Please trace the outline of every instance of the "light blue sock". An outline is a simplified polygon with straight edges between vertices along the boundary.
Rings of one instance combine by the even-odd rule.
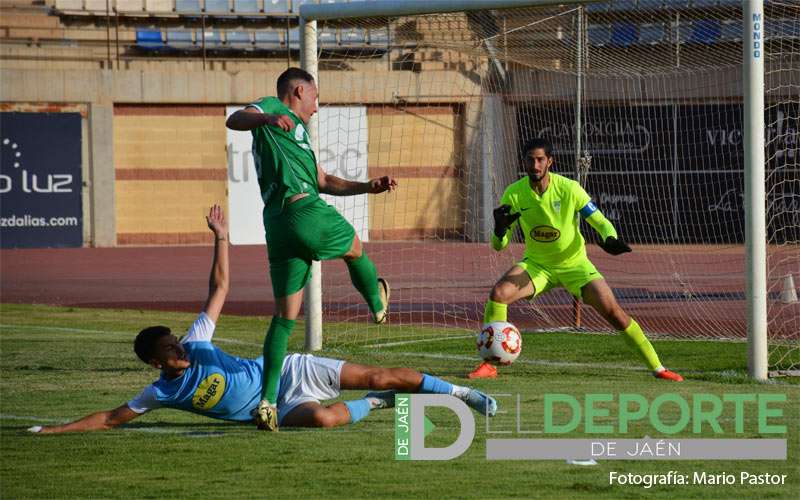
[[[421,393],[446,394],[453,394],[453,390],[454,386],[452,384],[441,379],[427,374],[423,374],[422,382],[419,391]]]
[[[348,409],[350,414],[350,424],[354,423],[362,419],[368,415],[371,409],[371,406],[368,400],[364,398],[365,399],[361,399],[349,401],[345,401],[344,403]]]

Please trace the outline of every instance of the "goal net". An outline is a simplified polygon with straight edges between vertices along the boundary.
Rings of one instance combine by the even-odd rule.
[[[506,252],[495,253],[488,243],[493,226],[492,212],[507,185],[522,177],[521,146],[528,138],[546,137],[554,144],[554,172],[580,181],[634,252],[616,257],[603,253],[592,228],[583,226],[589,256],[608,281],[624,309],[651,335],[687,339],[746,339],[743,152],[742,9],[739,0],[632,0],[571,5],[317,22],[320,102],[329,112],[318,142],[325,170],[348,179],[393,175],[400,185],[395,193],[336,201],[366,242],[366,251],[392,287],[390,326],[370,326],[368,312],[341,262],[324,262],[322,277],[325,346],[368,345],[377,347],[451,337],[464,338],[480,329],[485,299],[495,281],[523,255],[521,234]],[[800,282],[800,170],[798,144],[800,84],[800,6],[793,2],[765,1],[766,132],[769,339],[771,368],[799,368],[800,310],[794,289]],[[568,292],[559,289],[509,307],[509,319],[522,329],[608,331],[610,327],[590,308],[576,305]]]

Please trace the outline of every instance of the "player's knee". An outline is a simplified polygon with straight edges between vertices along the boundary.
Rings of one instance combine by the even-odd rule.
[[[492,289],[490,293],[490,299],[495,302],[502,303],[508,303],[512,301],[516,291],[515,287],[509,283],[505,282],[498,282]]]
[[[335,427],[337,423],[336,415],[331,411],[326,408],[325,409],[321,409],[315,412],[313,416],[313,421],[315,426],[320,427],[326,428]]]
[[[370,389],[383,389],[388,388],[391,378],[389,370],[383,369],[373,369],[368,375],[368,379],[367,384]]]

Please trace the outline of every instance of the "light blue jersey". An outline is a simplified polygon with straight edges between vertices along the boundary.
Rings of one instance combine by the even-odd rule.
[[[161,407],[180,409],[218,419],[238,421],[252,421],[251,412],[258,404],[261,398],[261,389],[263,366],[263,358],[251,359],[240,358],[226,353],[210,343],[216,326],[203,311],[181,341],[184,346],[191,364],[180,377],[170,380],[162,377],[146,388],[135,398],[127,404],[135,412],[140,414]]]

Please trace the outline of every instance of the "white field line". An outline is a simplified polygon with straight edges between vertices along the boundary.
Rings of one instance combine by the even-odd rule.
[[[390,342],[366,345],[365,347],[372,348],[394,347],[395,346],[408,345],[422,343],[443,341],[457,339],[475,338],[475,334],[470,334],[468,335],[450,336],[411,340]]]

